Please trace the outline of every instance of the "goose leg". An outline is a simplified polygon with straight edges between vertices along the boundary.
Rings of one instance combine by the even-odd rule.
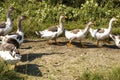
[[[105,43],[105,38],[103,41],[103,46]]]
[[[88,47],[84,45],[81,40],[79,40],[81,45],[83,48],[87,48]]]
[[[57,40],[57,33],[53,39],[55,42],[55,44],[59,45],[60,44]]]
[[[97,40],[97,47],[99,48],[103,47],[99,45],[99,40]]]
[[[57,45],[61,44],[56,40],[56,37],[54,40]]]
[[[97,47],[99,47],[99,40],[97,40]]]
[[[71,47],[75,46],[71,44],[72,40],[68,40],[70,41],[67,43],[67,46]]]
[[[49,39],[48,41],[47,39],[47,44],[50,45],[52,44]]]
[[[110,44],[110,43],[109,39],[104,39],[103,41],[104,45],[106,43]]]
[[[106,43],[106,39],[105,39],[101,42],[103,42],[102,45],[106,45],[107,41]]]

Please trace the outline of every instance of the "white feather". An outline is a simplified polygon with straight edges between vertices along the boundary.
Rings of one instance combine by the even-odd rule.
[[[117,36],[110,34],[110,37],[114,40],[115,44],[119,49],[120,47],[120,36],[115,35]],[[114,37],[113,38],[113,36],[114,36]]]
[[[68,40],[72,40],[75,39],[80,40],[84,38],[85,36],[81,30],[78,30],[80,31],[76,34],[75,34],[70,31],[65,30],[67,31],[65,31],[65,36]]]
[[[57,32],[47,31],[49,30],[45,30],[40,32],[41,34],[42,39],[43,38],[50,39],[54,38],[57,34]]]
[[[6,61],[10,63],[18,63],[16,62],[20,61],[21,57],[19,54],[15,54],[15,52],[12,53],[12,55],[10,53],[10,51],[0,51],[0,57],[4,59]],[[13,55],[15,55],[15,57],[12,56]]]

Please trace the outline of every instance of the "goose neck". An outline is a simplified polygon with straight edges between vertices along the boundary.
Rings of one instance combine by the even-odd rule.
[[[85,34],[89,31],[90,27],[90,24],[87,24],[84,30],[84,34]]]
[[[111,31],[112,29],[112,22],[114,21],[110,20],[108,29]]]
[[[22,23],[22,19],[18,19],[18,31],[19,31],[23,32]]]
[[[63,29],[63,25],[62,18],[60,18],[59,21],[59,26],[62,30]]]

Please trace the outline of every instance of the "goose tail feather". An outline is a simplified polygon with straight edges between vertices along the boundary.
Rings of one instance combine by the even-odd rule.
[[[111,34],[109,35],[111,39],[112,38],[115,42],[115,35]]]
[[[35,31],[35,34],[40,37],[41,37],[41,31]]]

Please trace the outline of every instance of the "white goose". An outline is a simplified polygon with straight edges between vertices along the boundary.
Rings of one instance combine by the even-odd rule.
[[[75,29],[70,31],[66,30],[65,31],[65,36],[69,41],[70,42],[66,44],[70,47],[74,45],[71,44],[72,40],[76,39],[79,40],[82,46],[83,47],[87,47],[82,44],[81,40],[85,38],[89,31],[90,25],[92,25],[94,23],[90,21],[86,26],[85,29],[81,30],[83,29]]]
[[[22,25],[21,25],[23,20],[27,19],[28,17],[23,15],[19,17],[18,20],[18,27],[17,32],[12,34],[8,34],[4,36],[0,37],[2,38],[2,43],[7,42],[5,41],[10,42],[14,43],[12,42],[15,42],[11,40],[16,40],[19,44],[17,47],[18,49],[19,45],[21,45],[23,43],[24,39],[24,33]],[[9,40],[10,40],[11,41],[9,41]]]
[[[54,40],[56,44],[57,43],[58,43],[56,40],[56,38],[62,34],[64,30],[64,28],[62,20],[64,18],[68,18],[66,16],[62,15],[61,15],[59,19],[59,25],[53,26],[48,28],[43,31],[35,31],[35,33],[39,36],[41,36],[41,38],[45,38],[48,39],[48,44],[50,44],[49,40]]]
[[[90,31],[92,37],[96,39],[97,39],[97,46],[100,47],[102,46],[99,46],[99,42],[100,40],[104,40],[109,37],[110,32],[111,34],[112,28],[112,22],[119,20],[115,18],[112,18],[109,23],[109,27],[107,28],[103,28],[95,29],[95,30],[91,28],[90,28],[89,32]]]
[[[115,44],[119,49],[120,47],[120,36],[118,35],[116,35],[110,34],[110,37],[114,40]]]
[[[5,22],[0,22],[0,36],[3,35],[5,35],[9,33],[12,29],[12,21],[10,16],[12,12],[15,8],[14,7],[10,7],[7,14],[7,21]]]

